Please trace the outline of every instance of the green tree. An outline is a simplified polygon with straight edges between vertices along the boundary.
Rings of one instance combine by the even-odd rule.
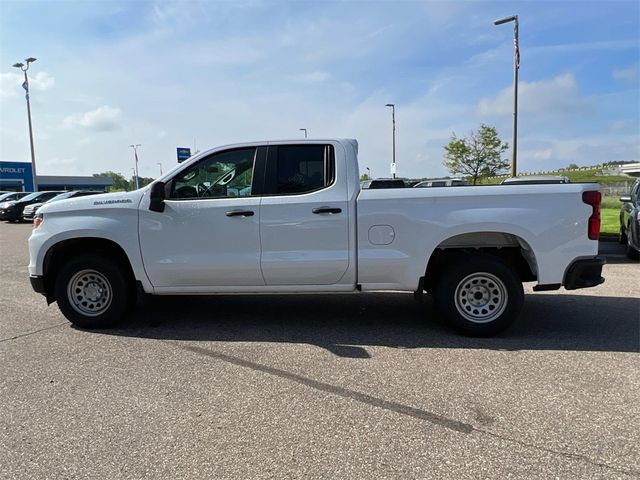
[[[470,177],[473,185],[477,183],[478,178],[498,175],[503,173],[510,165],[509,160],[501,158],[501,154],[508,149],[508,144],[501,141],[495,128],[482,124],[477,132],[471,131],[468,137],[459,138],[453,132],[449,144],[444,146],[445,154],[444,166],[454,175],[464,175]]]
[[[365,173],[365,174],[360,175],[360,181],[366,181],[370,180],[370,179],[369,175]]]
[[[567,169],[572,170],[577,169],[579,168],[577,164],[573,163],[572,163],[568,165]]]
[[[129,191],[130,189],[129,183],[127,179],[122,174],[115,172],[111,171],[107,171],[101,173],[93,174],[94,177],[104,176],[109,177],[113,180],[113,184],[111,188],[113,190],[122,190]]]

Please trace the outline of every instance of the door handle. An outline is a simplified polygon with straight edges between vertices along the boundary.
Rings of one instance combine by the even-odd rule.
[[[328,213],[331,214],[337,214],[342,212],[341,208],[321,207],[319,208],[314,208],[311,213],[318,214]]]
[[[244,217],[253,216],[254,212],[253,211],[245,210],[233,210],[235,211],[230,211],[226,212],[226,216],[231,217],[239,216]]]

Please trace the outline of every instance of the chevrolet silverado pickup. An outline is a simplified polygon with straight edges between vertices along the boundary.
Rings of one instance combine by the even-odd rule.
[[[461,332],[468,335],[492,335],[504,329],[516,319],[524,302],[523,282],[535,282],[534,291],[591,287],[602,283],[603,258],[597,256],[600,221],[600,194],[597,184],[462,186],[431,189],[360,189],[356,141],[333,139],[247,143],[215,148],[192,157],[146,187],[139,190],[68,199],[40,207],[29,242],[31,285],[51,303],[56,300],[61,311],[73,324],[86,329],[111,327],[126,318],[139,292],[156,295],[179,295],[362,292],[389,290],[431,294],[439,311]]]

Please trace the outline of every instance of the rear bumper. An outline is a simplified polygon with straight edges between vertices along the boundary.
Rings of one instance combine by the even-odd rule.
[[[43,295],[46,295],[45,285],[44,281],[44,277],[40,276],[32,276],[34,275],[30,276],[30,282],[33,289],[36,293],[39,293]]]
[[[596,257],[576,260],[569,266],[565,274],[564,281],[564,286],[566,290],[571,290],[592,287],[602,284],[605,280],[601,275],[603,266],[606,262],[605,258],[601,256]]]

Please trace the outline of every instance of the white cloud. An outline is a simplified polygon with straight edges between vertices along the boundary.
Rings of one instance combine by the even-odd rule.
[[[626,68],[616,69],[611,73],[614,79],[622,81],[636,81],[638,78],[639,68],[637,63]]]
[[[580,96],[579,87],[572,73],[565,73],[551,79],[531,82],[519,82],[519,110],[526,113],[547,115],[556,114],[573,113],[583,111],[589,107],[589,101],[585,98]],[[512,112],[513,104],[513,88],[509,87],[502,90],[495,96],[481,98],[477,108],[477,114],[481,116],[494,115],[506,115]]]
[[[23,93],[22,85],[24,81],[24,76],[22,73],[14,72],[9,72],[5,73],[0,73],[0,97],[15,97]],[[38,91],[42,92],[51,89],[55,83],[55,78],[51,75],[45,72],[39,72],[34,75],[29,75],[29,82],[31,91]]]
[[[109,131],[117,129],[119,126],[118,120],[120,116],[120,109],[105,105],[88,112],[73,114],[65,118],[63,123],[66,127],[81,126],[96,131]]]
[[[298,81],[302,82],[315,83],[321,83],[329,80],[331,77],[330,73],[323,71],[314,71],[309,73],[301,74],[293,76],[292,79]]]

